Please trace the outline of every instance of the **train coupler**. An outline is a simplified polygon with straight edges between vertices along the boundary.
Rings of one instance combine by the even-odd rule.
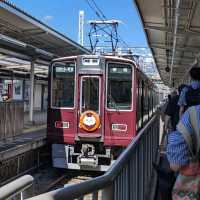
[[[98,158],[95,154],[95,149],[94,145],[90,144],[82,144],[81,153],[82,154],[77,157],[77,163],[81,166],[86,166],[97,167],[98,165]]]

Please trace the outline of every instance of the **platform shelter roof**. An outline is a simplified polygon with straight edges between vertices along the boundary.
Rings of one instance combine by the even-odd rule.
[[[137,7],[140,15],[141,19],[147,38],[148,43],[153,55],[159,72],[161,77],[165,84],[172,86],[177,85],[184,81],[186,81],[188,77],[187,73],[189,70],[198,60],[200,49],[200,22],[199,18],[200,8],[200,1],[196,0],[133,0]]]
[[[73,41],[63,34],[45,24],[45,23],[37,19],[8,1],[4,0],[0,0],[0,64],[1,68],[8,69],[14,69],[20,71],[20,72],[29,70],[29,63],[25,62],[35,59],[38,64],[43,65],[48,65],[52,58],[75,55],[86,54],[90,53],[90,51],[77,43]],[[19,59],[26,60],[23,62],[19,61]],[[37,71],[42,71],[43,67],[42,68]]]

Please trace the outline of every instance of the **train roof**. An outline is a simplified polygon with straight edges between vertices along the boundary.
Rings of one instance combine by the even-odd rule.
[[[52,60],[52,62],[61,61],[63,61],[67,59],[76,59],[78,57],[85,57],[94,58],[92,57],[97,58],[101,57],[103,58],[115,60],[119,61],[123,61],[128,62],[134,64],[137,68],[137,66],[136,62],[130,59],[125,58],[120,56],[114,56],[108,55],[110,56],[106,55],[95,55],[91,54],[90,56],[90,54],[88,55],[86,54],[84,55],[70,56],[57,58]]]

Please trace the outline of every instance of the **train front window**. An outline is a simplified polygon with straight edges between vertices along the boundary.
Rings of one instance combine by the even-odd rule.
[[[131,110],[132,94],[132,68],[130,65],[114,63],[110,63],[108,64],[107,77],[107,109],[124,110]]]
[[[53,65],[52,74],[52,107],[70,107],[70,108],[74,107],[74,100],[75,80],[75,63],[56,63]]]
[[[99,113],[99,78],[97,77],[82,77],[81,82],[82,89],[81,100],[81,112],[87,111],[88,110],[92,110],[98,113]]]

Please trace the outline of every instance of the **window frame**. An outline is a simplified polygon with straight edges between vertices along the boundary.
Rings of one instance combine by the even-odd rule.
[[[123,112],[132,112],[133,110],[133,92],[135,84],[134,81],[135,80],[134,75],[134,69],[135,69],[133,64],[120,62],[112,61],[108,61],[106,64],[106,102],[105,100],[106,105],[105,107],[107,111],[111,111],[118,112],[118,111]],[[108,97],[107,99],[108,91],[108,74],[109,64],[118,64],[130,66],[132,70],[132,76],[131,74],[132,79],[131,84],[132,88],[131,86],[131,109],[124,110],[122,109],[116,109],[118,110],[109,108],[107,106]]]
[[[54,62],[51,66],[51,89],[50,87],[51,93],[51,109],[61,109],[70,110],[74,110],[76,106],[75,103],[76,105],[76,99],[75,101],[76,93],[76,76],[77,78],[76,71],[76,62],[74,61],[65,61],[67,62],[63,61],[65,62]],[[74,100],[73,105],[75,106],[71,107],[60,107],[54,106],[52,105],[53,91],[53,68],[54,68],[56,64],[62,64],[60,65],[66,64],[68,63],[74,63],[74,67],[75,71],[74,72]]]
[[[90,75],[92,76],[88,75],[82,75],[80,81],[80,95],[79,100],[80,98],[79,107],[80,114],[83,113],[82,110],[82,88],[83,78],[98,78],[99,82],[99,109],[98,107],[99,111],[98,113],[100,116],[101,112],[101,78],[102,77],[98,76]]]

